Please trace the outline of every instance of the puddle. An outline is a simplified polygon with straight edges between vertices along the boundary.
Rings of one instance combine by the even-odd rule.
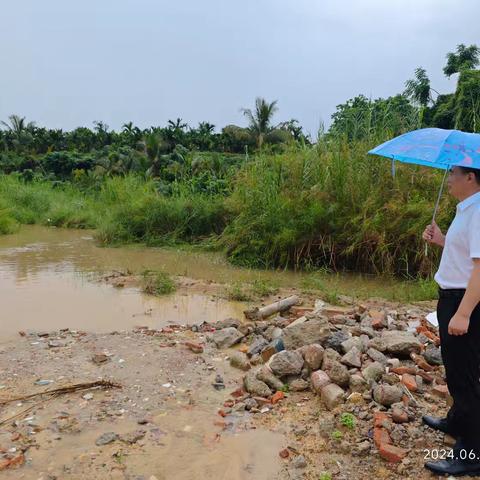
[[[99,274],[113,270],[129,270],[137,272],[147,269],[164,269],[173,274],[188,274],[199,269],[205,272],[207,264],[214,258],[173,250],[130,248],[98,248],[89,232],[51,229],[39,227],[25,227],[19,234],[0,237],[0,302],[2,309],[0,323],[0,336],[9,336],[21,330],[55,330],[67,328],[99,332],[128,329],[140,325],[158,328],[171,323],[190,324],[241,316],[245,304],[219,299],[200,293],[177,293],[162,297],[147,296],[133,288],[120,289],[94,281]]]

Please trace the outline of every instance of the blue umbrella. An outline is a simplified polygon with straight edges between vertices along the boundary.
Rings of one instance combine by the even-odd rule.
[[[426,166],[445,170],[445,172],[433,213],[432,224],[435,219],[448,170],[454,166],[460,166],[480,169],[480,134],[463,132],[456,130],[448,130],[436,128],[426,128],[409,132],[381,144],[367,153],[383,156],[392,160],[392,173],[395,173],[395,161]]]
[[[480,169],[480,134],[463,132],[456,130],[447,130],[436,128],[427,128],[416,130],[403,134],[376,147],[367,153],[374,154],[390,158],[401,162],[410,163],[442,169],[447,169],[452,166],[461,166]]]

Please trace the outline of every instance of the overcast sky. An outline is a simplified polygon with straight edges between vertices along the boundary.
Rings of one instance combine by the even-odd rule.
[[[218,129],[227,124],[245,124],[240,108],[253,106],[256,95],[278,101],[277,122],[295,117],[310,133],[315,133],[321,120],[328,125],[335,106],[360,93],[376,98],[400,93],[418,65],[426,68],[435,89],[446,93],[454,90],[456,78],[446,79],[442,72],[446,54],[460,44],[480,43],[480,0],[109,0],[3,0],[0,12],[0,120],[14,112],[47,127],[69,129],[79,126],[92,126],[93,120],[102,120],[116,130],[129,120],[142,127],[165,124],[168,119],[181,117],[192,126],[203,120],[214,123]]]

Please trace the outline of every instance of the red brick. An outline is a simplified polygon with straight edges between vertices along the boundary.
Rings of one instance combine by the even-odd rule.
[[[447,397],[449,393],[448,391],[448,387],[445,385],[435,385],[432,390],[432,394],[433,394],[442,398],[446,398]]]
[[[375,413],[374,411],[374,427],[382,427],[384,421],[389,421],[390,419],[389,413],[376,411]]]
[[[433,381],[433,377],[424,371],[420,370],[416,373],[416,374],[420,376],[426,383],[432,383]]]
[[[418,387],[414,376],[407,373],[402,375],[402,383],[406,386],[409,391],[414,392],[418,389]]]
[[[274,404],[278,403],[281,400],[285,398],[285,396],[284,392],[280,391],[278,391],[272,396],[271,401],[271,403]]]
[[[389,371],[397,374],[400,375],[406,374],[406,373],[414,375],[417,371],[416,368],[412,367],[404,366],[398,366],[400,367],[395,367],[390,369]]]
[[[238,388],[238,389],[230,393],[231,396],[235,398],[237,398],[241,397],[245,395],[245,391],[241,388]]]
[[[387,325],[387,320],[385,312],[380,311],[376,310],[369,310],[369,315],[372,319],[372,328],[376,329],[380,329],[386,327]]]
[[[314,310],[313,307],[308,307],[295,306],[291,307],[289,311],[297,318],[303,316],[307,313],[311,312]]]
[[[407,412],[399,408],[394,408],[392,411],[392,420],[396,423],[405,423],[409,420]]]
[[[397,447],[393,445],[384,443],[377,447],[379,451],[381,457],[390,462],[397,463],[401,462],[401,461],[407,454],[407,450]]]
[[[428,372],[429,371],[431,371],[435,368],[427,362],[421,355],[416,354],[412,352],[410,356],[414,362],[415,362],[418,367]]]
[[[284,459],[289,457],[290,454],[288,449],[284,449],[279,452],[279,456]]]
[[[381,445],[385,444],[389,444],[391,443],[391,439],[389,434],[387,430],[383,428],[379,427],[375,427],[373,436],[374,442],[377,448],[380,449]]]
[[[185,346],[190,349],[193,353],[203,353],[204,350],[202,345],[198,344],[194,342],[187,341],[186,343],[185,341]]]

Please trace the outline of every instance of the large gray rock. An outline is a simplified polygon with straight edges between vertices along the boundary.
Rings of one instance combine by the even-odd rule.
[[[382,365],[386,365],[388,361],[388,358],[381,352],[380,351],[373,348],[369,348],[366,353],[372,360],[382,364]]]
[[[257,379],[267,384],[271,388],[275,391],[281,390],[284,386],[283,382],[275,376],[268,366],[263,366],[258,370],[257,375]]]
[[[366,349],[366,344],[369,342],[365,342],[364,339],[363,339],[358,336],[354,336],[342,342],[341,346],[342,352],[346,353],[349,351],[354,347],[356,347],[360,352],[364,352]]]
[[[241,323],[239,320],[232,318],[228,318],[221,321],[219,321],[213,324],[214,327],[218,330],[231,327],[237,328],[239,327]]]
[[[333,361],[328,364],[322,367],[327,374],[330,378],[332,382],[340,386],[345,387],[349,386],[350,374],[346,366],[337,361]]]
[[[434,346],[435,345],[431,345],[429,346],[428,346],[423,354],[424,357],[427,362],[432,365],[442,365],[443,362],[440,349]]]
[[[337,384],[331,383],[324,386],[321,391],[321,397],[327,408],[331,410],[344,401],[344,392]]]
[[[348,366],[356,368],[360,368],[362,364],[361,359],[361,354],[358,348],[354,346],[354,347],[349,350],[345,354],[341,359],[341,363],[342,363]]]
[[[234,327],[228,327],[221,330],[215,331],[212,335],[211,339],[216,345],[220,349],[224,348],[228,348],[239,342],[245,336]]]
[[[321,366],[323,358],[324,349],[321,345],[317,344],[313,344],[301,348],[300,351],[305,361],[305,364],[312,370],[318,370]]]
[[[265,347],[267,347],[268,343],[269,343],[264,337],[259,335],[260,336],[255,337],[255,338],[249,347],[247,353],[247,357],[251,357],[256,354],[260,354]]]
[[[293,326],[284,329],[282,337],[286,350],[299,348],[305,345],[316,344],[322,344],[330,334],[330,328],[326,319],[322,318],[314,318]]]
[[[393,355],[405,356],[409,356],[411,352],[419,353],[421,349],[421,343],[412,333],[401,331],[383,331],[381,336],[373,338],[370,342],[370,346],[382,352],[386,352]]]
[[[332,383],[327,373],[321,370],[317,370],[317,371],[311,373],[311,380],[312,388],[315,392],[319,394],[321,393],[321,389],[326,385],[330,383]]]
[[[301,378],[294,378],[296,379],[292,379],[289,383],[289,390],[298,392],[299,391],[304,391],[308,389],[309,387],[309,383]]]
[[[386,406],[390,406],[393,404],[401,401],[403,396],[403,392],[401,388],[391,385],[377,385],[374,389],[373,394],[374,400],[382,405]]]
[[[349,386],[351,391],[354,392],[358,392],[362,393],[363,392],[369,388],[369,384],[368,383],[362,376],[358,374],[355,374],[350,377]]]
[[[257,378],[257,371],[250,370],[244,378],[244,384],[245,390],[255,396],[264,397],[269,397],[272,393],[270,389],[267,384]]]
[[[273,373],[275,375],[279,377],[290,375],[298,375],[302,370],[304,362],[302,355],[297,351],[285,350],[280,352],[273,355],[269,360],[268,365]]]
[[[362,370],[362,374],[365,379],[366,380],[371,382],[372,381],[377,382],[382,376],[385,372],[385,368],[381,363],[377,362],[374,361],[367,366]]]
[[[241,352],[233,352],[230,356],[230,365],[235,368],[238,368],[245,371],[249,370],[251,367],[250,363],[246,354]]]
[[[328,336],[323,345],[327,348],[331,348],[339,352],[343,351],[342,350],[342,344],[351,338],[350,333],[340,330],[335,332]]]

